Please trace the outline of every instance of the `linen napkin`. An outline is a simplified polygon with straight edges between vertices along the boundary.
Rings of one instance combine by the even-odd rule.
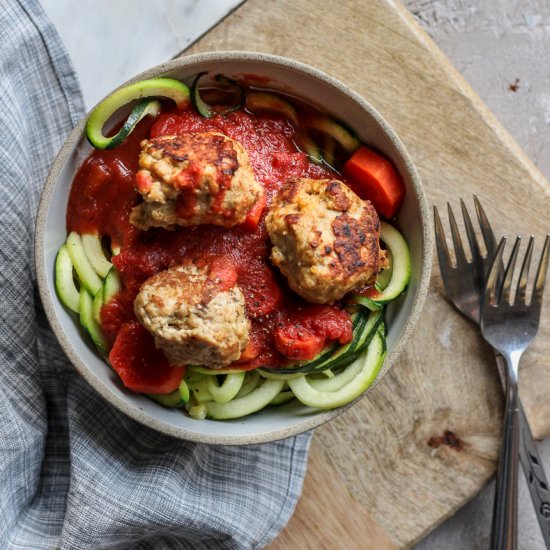
[[[34,222],[41,189],[54,156],[73,125],[85,114],[80,90],[69,59],[56,33],[36,0],[0,0],[0,355],[0,548],[41,550],[46,549],[238,549],[261,548],[274,538],[290,517],[300,492],[306,466],[309,434],[274,443],[243,447],[208,446],[177,440],[143,427],[109,405],[81,378],[63,354],[49,328],[38,297],[32,259]]]

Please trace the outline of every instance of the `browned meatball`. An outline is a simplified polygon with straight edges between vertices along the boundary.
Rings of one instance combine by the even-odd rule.
[[[216,132],[203,132],[161,137],[142,141],[139,162],[140,170],[136,176],[136,188],[145,201],[133,209],[130,219],[131,223],[143,230],[153,227],[169,228],[202,224],[211,224],[229,227],[242,223],[250,210],[263,193],[263,188],[255,179],[247,153],[239,143],[224,135]]]
[[[342,182],[337,180],[317,180],[304,178],[290,180],[275,196],[266,219],[267,228],[273,245],[271,260],[287,278],[291,288],[310,302],[327,304],[342,298],[345,294],[370,282],[377,274],[381,266],[381,252],[379,246],[379,217],[370,202],[362,200]]]
[[[242,292],[234,284],[236,277],[230,282],[217,278],[213,268],[199,267],[190,263],[183,266],[173,267],[150,278],[143,284],[134,302],[134,310],[139,321],[155,338],[156,346],[163,350],[171,364],[178,365],[195,364],[215,368],[225,367],[238,359],[248,343],[249,322],[245,314],[245,302]]]

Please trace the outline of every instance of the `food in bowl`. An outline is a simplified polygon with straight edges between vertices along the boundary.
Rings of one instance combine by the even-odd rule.
[[[361,199],[342,182],[336,179],[289,179],[273,199],[265,221],[272,244],[271,261],[285,276],[291,289],[310,302],[324,304],[343,299],[345,295],[374,281],[382,268],[387,267],[386,254],[379,246],[379,217],[371,203]]]
[[[218,75],[210,85],[201,87],[202,72],[189,88],[175,79],[157,78],[135,83],[114,93],[94,110],[87,123],[87,137],[95,148],[74,177],[67,209],[67,241],[59,251],[56,263],[56,288],[62,303],[80,316],[81,323],[129,390],[146,394],[165,407],[184,407],[193,418],[237,418],[294,399],[314,408],[329,409],[348,403],[364,392],[377,376],[385,356],[385,306],[405,291],[411,274],[407,242],[389,222],[379,220],[379,213],[389,220],[396,214],[404,195],[404,185],[390,161],[362,143],[346,127],[318,109],[279,91],[261,89],[245,78],[237,82]],[[140,99],[117,133],[105,138],[102,127],[118,108],[134,99]]]
[[[171,136],[165,136],[142,141],[139,163],[140,169],[136,176],[136,189],[144,200],[133,209],[130,218],[131,223],[141,229],[146,230],[152,227],[163,227],[169,229],[175,226],[189,226],[209,224],[231,227],[243,223],[250,210],[260,199],[264,192],[262,186],[256,181],[245,149],[237,142],[218,132],[194,132]],[[219,197],[219,204],[214,204],[215,199]]]

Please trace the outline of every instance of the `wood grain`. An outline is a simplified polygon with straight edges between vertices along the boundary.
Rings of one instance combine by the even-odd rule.
[[[344,547],[348,550],[397,550],[397,546],[366,510],[352,495],[344,483],[334,475],[334,470],[326,460],[319,446],[314,446],[310,453],[310,464],[315,464],[315,468],[309,468],[304,484],[302,497],[298,503],[296,510],[287,527],[271,545],[270,550],[302,549],[307,550],[331,550]]]
[[[374,548],[409,547],[479,491],[494,473],[499,439],[502,398],[491,354],[471,324],[458,315],[446,301],[436,265],[423,317],[406,351],[380,384],[358,405],[334,421],[316,431],[303,495],[291,523],[270,548],[366,548],[372,537]],[[538,251],[550,225],[550,185],[401,4],[390,0],[353,1],[301,0],[270,2],[249,0],[191,48],[190,52],[217,50],[249,50],[275,53],[309,63],[340,79],[368,99],[391,124],[404,141],[422,177],[429,200],[443,207],[448,199],[456,208],[460,195],[471,204],[470,197],[475,191],[484,205],[497,234],[538,234]],[[537,437],[550,434],[550,309],[548,296],[538,337],[525,356],[521,373],[522,400]]]

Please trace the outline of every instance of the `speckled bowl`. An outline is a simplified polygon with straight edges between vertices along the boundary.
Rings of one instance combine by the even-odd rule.
[[[163,408],[145,397],[126,390],[118,377],[96,352],[94,346],[81,330],[78,322],[62,305],[56,295],[54,284],[54,264],[57,251],[66,238],[65,216],[69,192],[74,174],[92,149],[84,137],[84,120],[72,132],[55,160],[44,188],[37,218],[35,259],[40,293],[51,326],[65,352],[82,376],[108,401],[134,419],[152,428],[181,439],[216,444],[251,444],[278,440],[310,430],[336,417],[362,398],[367,398],[368,391],[352,403],[334,410],[319,411],[294,403],[266,409],[254,415],[233,421],[194,420],[181,411]],[[412,256],[412,279],[407,294],[389,309],[388,355],[376,382],[380,381],[402,350],[418,319],[426,296],[430,272],[432,251],[429,212],[419,176],[405,148],[393,130],[370,104],[342,83],[314,68],[286,58],[250,52],[214,52],[184,57],[150,69],[124,84],[158,76],[168,76],[188,82],[199,72],[221,73],[230,76],[258,74],[267,87],[281,90],[320,106],[355,130],[362,142],[373,145],[391,159],[405,182],[407,193],[396,222],[408,241]]]

